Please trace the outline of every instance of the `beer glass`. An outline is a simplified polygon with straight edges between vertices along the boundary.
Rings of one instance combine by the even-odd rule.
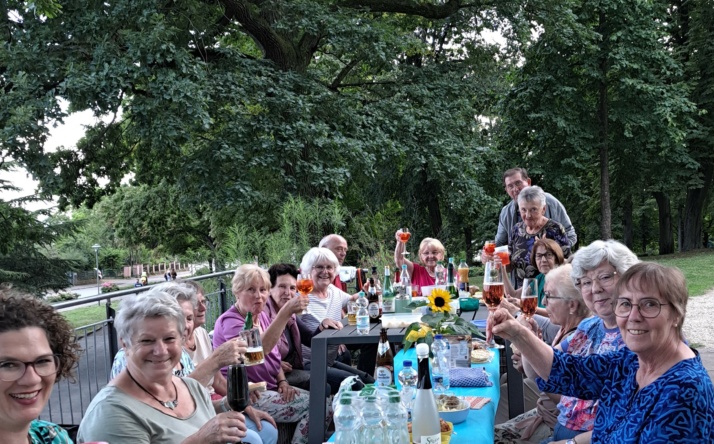
[[[244,363],[247,367],[264,363],[264,355],[259,328],[255,327],[248,330],[244,330],[240,332],[240,337],[247,342],[247,350],[244,356]]]
[[[535,279],[524,278],[521,296],[521,311],[526,319],[531,319],[534,315],[538,306],[538,297],[536,287],[537,283]]]
[[[355,326],[357,323],[356,317],[357,315],[358,306],[356,302],[349,301],[347,305],[347,309],[348,311],[347,315],[348,319],[348,324],[351,325]]]
[[[489,311],[489,318],[491,318],[494,312],[499,306],[504,295],[503,266],[499,260],[486,261],[484,272],[483,295],[483,300]],[[503,348],[503,346],[495,343],[491,334],[487,345],[491,348]]]

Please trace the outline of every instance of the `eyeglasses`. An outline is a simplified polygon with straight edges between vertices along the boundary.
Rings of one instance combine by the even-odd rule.
[[[655,299],[646,298],[641,300],[635,305],[638,309],[640,314],[645,318],[655,318],[660,314],[662,306],[671,304],[667,303],[661,303]],[[632,311],[633,305],[629,299],[617,299],[614,312],[617,317],[628,317]]]
[[[331,265],[326,266],[322,265],[317,265],[319,266],[313,266],[313,269],[319,272],[323,272],[326,271],[331,272],[335,271],[335,267]]]
[[[611,286],[614,282],[614,278],[617,272],[612,272],[599,275],[599,276],[594,279],[599,283],[601,287],[607,287]],[[593,280],[587,279],[581,279],[576,286],[582,289],[589,290],[592,288]]]
[[[568,298],[562,297],[553,296],[550,292],[544,291],[544,301],[549,300],[558,300],[556,299],[564,300]]]
[[[59,357],[55,355],[50,355],[46,356],[43,356],[32,362],[25,362],[10,360],[0,362],[0,380],[7,382],[13,382],[22,378],[25,374],[28,366],[32,366],[35,372],[40,376],[50,376],[57,373],[59,366]]]
[[[506,188],[506,189],[510,191],[521,187],[527,182],[521,181],[523,180],[518,180],[507,185]]]
[[[554,258],[555,257],[554,253],[550,252],[545,252],[547,253],[540,254],[536,254],[535,257],[536,261],[539,261],[545,258],[545,259],[549,260]]]
[[[520,213],[523,214],[530,215],[539,214],[544,209],[540,208],[519,208]]]

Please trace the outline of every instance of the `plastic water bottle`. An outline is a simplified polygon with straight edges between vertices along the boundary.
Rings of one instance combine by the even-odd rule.
[[[369,313],[367,309],[368,301],[363,291],[360,291],[357,301],[358,308],[356,317],[357,327],[357,333],[360,335],[367,335],[369,332],[369,319],[370,321]]]
[[[407,411],[404,406],[400,403],[400,398],[398,394],[389,396],[388,401],[383,410],[383,415],[385,423],[385,437],[384,442],[391,444],[409,444],[409,435],[407,426],[408,420],[408,416]]]
[[[359,434],[361,423],[361,417],[358,409],[355,408],[352,403],[352,396],[345,394],[340,398],[338,406],[334,413],[335,432],[335,443],[342,444],[356,444],[360,443]]]
[[[446,285],[447,281],[446,270],[441,261],[439,261],[436,266],[435,269],[435,285]]]
[[[382,423],[383,415],[376,396],[368,396],[363,398],[362,417],[362,432],[359,441],[360,444],[384,444],[385,442],[384,435],[385,431]]]
[[[418,376],[416,369],[413,368],[411,360],[403,360],[403,366],[398,375],[398,379],[401,385],[401,390],[400,394],[402,403],[410,416],[413,403],[413,399],[416,393],[416,389]]]
[[[450,344],[445,340],[441,334],[436,334],[432,346],[432,352],[434,357],[432,363],[432,368],[434,392],[437,394],[445,393],[450,387]]]

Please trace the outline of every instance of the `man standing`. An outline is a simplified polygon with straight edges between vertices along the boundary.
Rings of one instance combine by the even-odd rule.
[[[508,170],[503,173],[503,178],[505,190],[512,200],[507,205],[502,208],[499,218],[499,223],[495,241],[497,246],[508,245],[513,226],[521,220],[517,202],[518,196],[522,189],[531,185],[531,181],[525,168],[516,167]],[[570,242],[570,246],[573,247],[577,241],[577,234],[565,209],[561,202],[549,193],[545,193],[546,197],[546,210],[545,217],[560,223],[564,228],[567,236]]]
[[[330,250],[334,253],[338,260],[339,265],[342,266],[346,257],[348,246],[345,238],[337,234],[329,234],[321,240],[318,246],[322,248],[326,248]],[[333,285],[345,292],[347,292],[347,284],[341,282],[339,274],[337,272]]]

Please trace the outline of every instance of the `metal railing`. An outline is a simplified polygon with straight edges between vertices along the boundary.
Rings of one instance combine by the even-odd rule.
[[[65,310],[83,306],[90,306],[96,303],[105,303],[106,315],[104,320],[75,329],[76,338],[82,349],[80,361],[75,371],[76,377],[74,381],[65,380],[56,384],[49,401],[39,418],[41,419],[68,426],[79,424],[91,400],[108,383],[113,359],[119,348],[118,340],[114,326],[115,312],[112,301],[120,301],[124,297],[149,291],[154,285],[98,295],[60,303],[54,305],[55,310]],[[236,301],[230,289],[230,279],[225,279],[235,271],[225,271],[189,278],[191,280],[200,281],[209,304],[206,316],[207,321],[205,327],[208,331],[212,330],[217,318]]]

